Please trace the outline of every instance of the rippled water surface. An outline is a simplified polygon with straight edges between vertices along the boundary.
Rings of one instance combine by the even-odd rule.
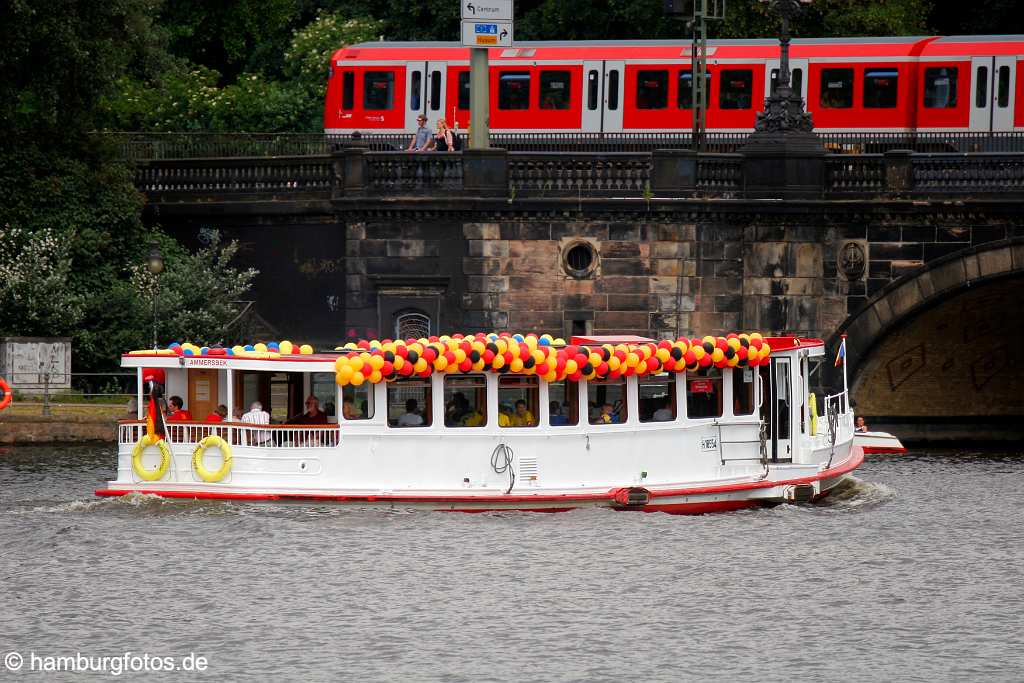
[[[194,653],[209,659],[207,677],[232,680],[456,681],[771,680],[1024,681],[1024,453],[927,452],[869,458],[854,482],[825,504],[692,517],[593,510],[556,514],[455,514],[332,507],[173,502],[144,497],[100,501],[91,492],[113,475],[114,451],[109,447],[15,448],[0,453],[0,655],[11,652],[40,655],[121,656],[124,652],[179,657]]]

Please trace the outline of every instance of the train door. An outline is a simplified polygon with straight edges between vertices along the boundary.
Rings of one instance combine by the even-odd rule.
[[[405,129],[410,132],[414,132],[418,126],[416,119],[421,114],[426,114],[427,63],[415,61],[408,63],[406,71],[406,88],[407,96],[405,106]]]
[[[582,119],[581,123],[583,132],[598,132],[602,131],[603,98],[603,63],[599,61],[584,61],[583,65],[582,112]]]
[[[1014,94],[1016,90],[1016,56],[996,56],[994,60],[993,83],[993,105],[992,130],[998,132],[1014,130]]]
[[[436,129],[436,122],[438,118],[446,118],[449,126],[452,126],[455,112],[445,110],[445,99],[447,68],[447,63],[431,61],[426,64],[426,84],[425,109],[428,120],[428,124],[432,129]]]
[[[992,72],[993,60],[992,56],[972,57],[972,68],[970,116],[970,130],[977,132],[989,132],[992,128],[992,107],[993,101],[992,90],[993,76]]]
[[[808,65],[808,59],[790,59],[791,85],[795,93],[806,101],[807,97]],[[766,82],[770,85],[766,90],[769,96],[775,92],[778,82],[780,67],[780,60],[767,60],[766,67]],[[759,103],[758,110],[763,107],[763,103]],[[809,104],[806,109],[810,110]]]
[[[603,104],[604,108],[602,130],[604,132],[621,132],[623,128],[623,117],[625,72],[624,61],[604,61],[603,94]]]

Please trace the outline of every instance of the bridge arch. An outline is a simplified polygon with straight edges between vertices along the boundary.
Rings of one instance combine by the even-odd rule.
[[[974,428],[986,424],[985,433],[995,438],[1024,413],[1024,396],[1019,388],[1024,385],[1024,372],[1018,358],[1024,324],[1024,238],[1015,238],[975,246],[938,259],[891,283],[851,316],[829,341],[834,349],[842,333],[848,334],[847,368],[853,398],[862,413],[913,438],[961,438],[979,430]]]

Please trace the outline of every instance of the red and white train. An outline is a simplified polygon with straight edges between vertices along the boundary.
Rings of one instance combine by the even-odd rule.
[[[1024,131],[1024,36],[795,39],[791,45],[792,82],[805,99],[817,129],[823,132],[862,131],[887,132]],[[490,53],[490,123],[493,132],[681,132],[691,128],[691,62],[689,41],[598,41],[594,42],[525,42],[509,49],[493,48]],[[469,122],[469,49],[454,43],[378,43],[356,44],[333,53],[325,105],[324,129],[327,134],[345,134],[354,131],[393,133],[415,131],[417,114],[426,114],[431,126],[441,116],[465,129]],[[725,132],[751,130],[779,64],[779,45],[775,40],[710,41],[708,51],[710,90],[707,130]]]

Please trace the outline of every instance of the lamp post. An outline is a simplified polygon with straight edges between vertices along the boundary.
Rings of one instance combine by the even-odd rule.
[[[755,131],[764,132],[777,132],[792,131],[809,132],[813,130],[813,124],[810,114],[804,111],[803,99],[799,93],[794,93],[791,86],[791,73],[789,65],[790,21],[802,12],[804,6],[811,4],[812,0],[758,0],[780,13],[782,21],[780,40],[780,66],[777,88],[766,98],[764,111],[757,114]]]
[[[153,346],[154,350],[158,349],[157,326],[157,301],[159,293],[159,278],[164,270],[164,261],[157,242],[151,242],[147,259],[147,269],[150,274],[154,276],[154,288],[152,305],[153,313]]]

